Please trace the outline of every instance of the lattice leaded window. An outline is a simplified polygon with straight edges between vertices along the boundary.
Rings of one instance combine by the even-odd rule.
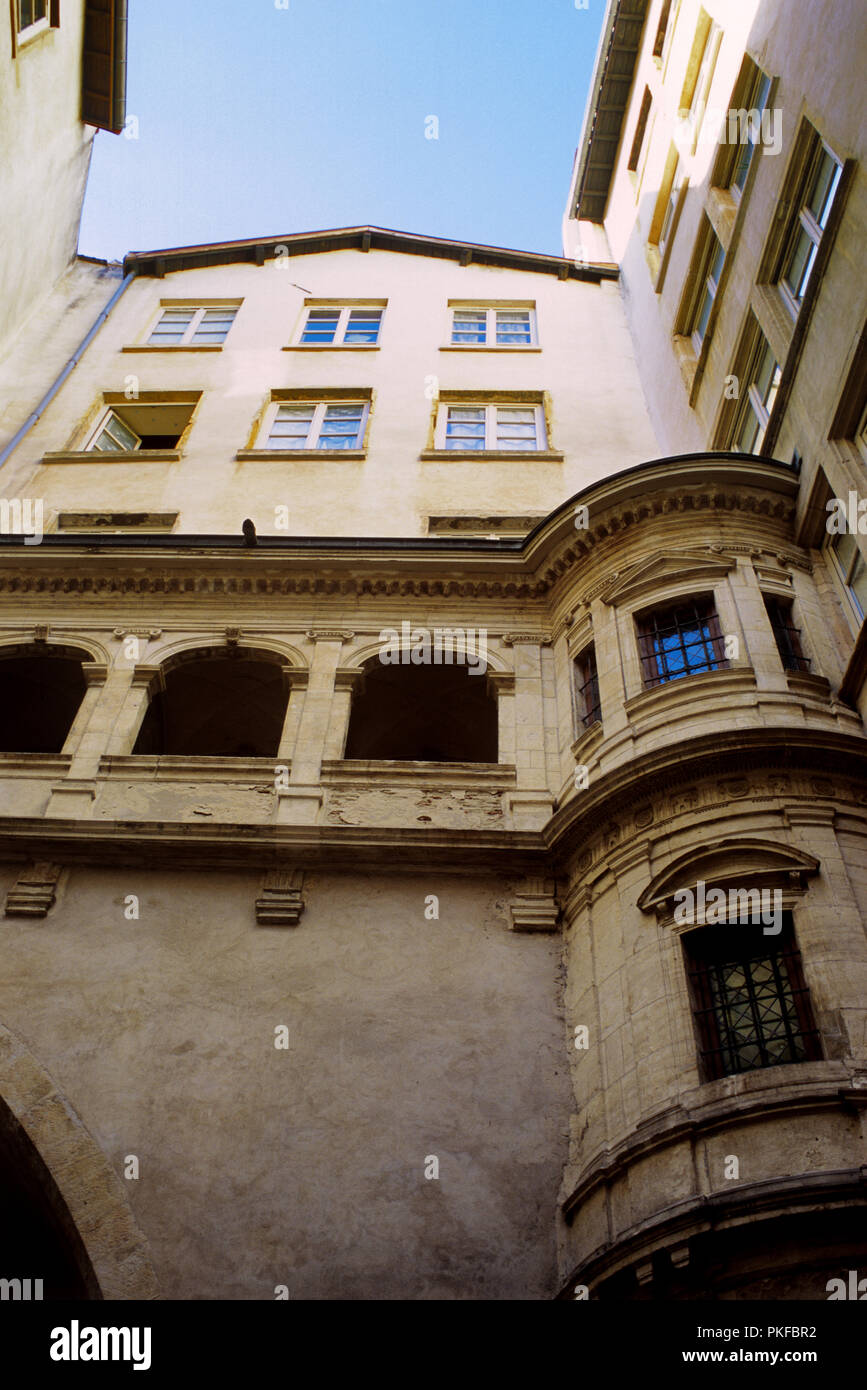
[[[729,663],[725,656],[723,640],[717,615],[710,600],[696,600],[659,610],[654,610],[637,619],[639,648],[645,685],[651,687],[685,676],[725,668]]]
[[[703,1081],[769,1066],[821,1059],[822,1051],[789,914],[785,912],[779,936],[764,936],[762,919],[752,919],[750,924],[716,924],[688,933],[683,942],[692,997]]]

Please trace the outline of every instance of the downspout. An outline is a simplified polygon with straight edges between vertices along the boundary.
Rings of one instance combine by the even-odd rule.
[[[136,272],[132,271],[126,275],[121,283],[97,318],[73,355],[67,362],[54,382],[31,414],[6,446],[0,452],[0,468],[5,464],[19,444],[34,426],[58,392],[77,364],[118,301],[135,277]]]

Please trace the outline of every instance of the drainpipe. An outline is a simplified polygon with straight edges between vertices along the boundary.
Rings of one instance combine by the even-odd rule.
[[[97,318],[73,355],[67,362],[54,382],[34,410],[7,445],[0,452],[0,468],[5,464],[19,444],[34,426],[61,388],[65,381],[77,364],[118,301],[135,277],[135,270],[126,275],[121,283]]]

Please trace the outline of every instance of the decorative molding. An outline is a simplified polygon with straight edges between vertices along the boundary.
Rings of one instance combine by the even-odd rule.
[[[114,638],[120,641],[130,636],[134,636],[151,640],[155,640],[161,637],[163,633],[163,629],[154,627],[115,627],[112,634]]]
[[[725,578],[738,562],[732,557],[718,555],[711,558],[709,554],[692,549],[687,551],[662,551],[631,566],[615,577],[601,593],[602,600],[609,606],[617,606],[655,594],[673,582],[707,583]]]
[[[554,881],[541,878],[531,878],[526,880],[524,886],[516,892],[514,900],[509,904],[510,920],[510,929],[517,932],[528,933],[535,932],[550,933],[557,930],[560,913],[560,906],[555,894],[556,885]]]
[[[8,893],[5,906],[5,917],[45,918],[55,902],[58,882],[62,869],[61,865],[44,861],[32,862],[20,875]]]
[[[355,636],[355,632],[338,629],[316,629],[307,631],[305,635],[311,641],[315,643],[321,641],[334,641],[347,642],[352,640]]]
[[[271,870],[265,874],[262,885],[261,895],[255,902],[257,925],[262,926],[293,927],[298,925],[306,904],[301,896],[304,872],[301,868]]]
[[[551,645],[551,633],[519,631],[521,632],[503,632],[501,639],[502,644],[507,647],[524,644],[529,644],[543,646]]]
[[[50,625],[47,624],[43,625],[35,625],[33,631],[33,639],[36,644],[46,644],[50,631]]]

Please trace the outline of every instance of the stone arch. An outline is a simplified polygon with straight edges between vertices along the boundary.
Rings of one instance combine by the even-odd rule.
[[[0,1072],[3,1078],[0,1093],[0,1137],[13,1144],[39,1182],[44,1199],[75,1263],[87,1296],[97,1299],[127,1300],[159,1298],[158,1286],[146,1239],[137,1225],[120,1179],[100,1148],[51,1077],[19,1037],[0,1024]],[[35,1271],[20,1271],[26,1277]]]
[[[75,639],[54,642],[18,639],[0,644],[0,751],[7,753],[61,753],[79,710],[86,691],[85,669],[94,669],[90,651]]]
[[[132,750],[135,754],[234,757],[276,757],[286,715],[292,671],[284,653],[264,644],[201,642],[186,644],[162,659],[148,686],[149,703]]]

